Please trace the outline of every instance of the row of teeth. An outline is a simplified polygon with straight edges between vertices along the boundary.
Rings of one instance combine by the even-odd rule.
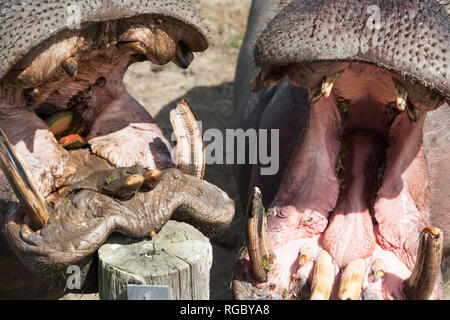
[[[443,235],[440,229],[433,227],[425,227],[420,236],[415,266],[410,276],[403,283],[403,293],[405,298],[413,300],[424,300],[429,298],[433,291],[439,273],[443,251]],[[255,187],[248,204],[247,211],[247,245],[252,275],[259,282],[267,282],[271,267],[276,258],[270,247],[267,228],[267,213],[262,203],[262,195],[260,189]],[[298,264],[300,268],[304,266],[309,262],[315,261],[312,283],[310,300],[328,300],[333,292],[338,266],[329,252],[323,248],[315,258],[314,251],[311,247],[306,247],[299,253]],[[339,300],[360,300],[364,278],[367,271],[367,264],[365,258],[361,258],[348,263],[343,269],[337,295]],[[385,275],[385,265],[383,260],[377,258],[371,262],[371,272],[374,278],[382,281]]]
[[[396,93],[396,100],[389,103],[387,105],[388,112],[392,112],[392,109],[395,108],[395,115],[401,112],[406,110],[408,117],[411,122],[417,122],[419,117],[419,110],[410,103],[408,99],[408,93],[406,89],[399,81],[392,77]],[[337,72],[336,74],[327,76],[322,80],[321,85],[311,90],[309,96],[309,101],[312,106],[316,102],[323,97],[328,98],[331,94],[334,84],[344,72],[344,71]],[[350,102],[342,97],[336,96],[336,102],[338,107],[341,111],[346,112],[351,107]]]
[[[189,49],[183,42],[178,43],[176,48],[175,55],[171,60],[182,69],[186,69],[190,64],[194,58],[193,54]],[[132,54],[136,56],[144,56],[149,53],[146,47],[142,42],[136,41],[131,42],[119,42],[117,45],[117,49],[125,54]],[[61,64],[62,69],[66,72],[69,77],[75,78],[79,69],[78,62],[75,57],[70,57]],[[39,92],[39,88],[28,88],[24,90],[24,95],[27,106],[33,104]],[[104,82],[100,83],[96,84],[103,87]]]

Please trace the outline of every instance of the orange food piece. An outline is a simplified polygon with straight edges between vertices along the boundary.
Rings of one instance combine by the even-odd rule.
[[[89,144],[88,143],[87,139],[83,137],[78,134],[70,134],[70,135],[63,137],[58,140],[58,143],[62,145],[65,149],[75,149],[84,147]]]

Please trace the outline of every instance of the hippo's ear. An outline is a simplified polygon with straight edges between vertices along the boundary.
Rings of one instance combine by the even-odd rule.
[[[31,228],[35,230],[41,229],[47,221],[49,217],[47,204],[40,193],[34,180],[25,164],[20,161],[13,147],[4,133],[0,128],[0,166],[8,180],[20,202],[28,219],[30,220]]]

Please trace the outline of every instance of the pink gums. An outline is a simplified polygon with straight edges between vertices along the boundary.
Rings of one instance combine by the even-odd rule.
[[[383,140],[372,133],[366,138],[356,135],[351,140],[352,147],[347,164],[349,171],[345,173],[348,188],[340,194],[334,167],[340,144],[341,117],[332,98],[322,98],[311,107],[309,123],[302,139],[291,158],[289,167],[284,175],[278,192],[272,204],[277,208],[277,215],[268,218],[268,230],[271,248],[276,257],[268,276],[268,282],[256,284],[260,288],[268,288],[272,297],[286,298],[283,293],[301,279],[306,279],[311,283],[314,267],[314,259],[321,250],[327,249],[337,262],[335,288],[331,298],[335,298],[341,272],[348,262],[361,258],[366,260],[367,268],[362,291],[366,298],[373,297],[380,299],[402,299],[402,282],[410,275],[414,265],[418,240],[421,231],[428,221],[428,206],[426,194],[426,172],[421,135],[425,111],[417,123],[411,123],[404,113],[397,117],[389,132],[390,145],[387,149]],[[386,167],[383,184],[376,194],[375,182],[378,165],[386,154]],[[371,268],[372,261],[377,258],[382,259],[385,265],[385,277],[379,280],[374,277]],[[301,267],[298,263],[298,257],[306,246],[312,248],[314,253],[311,261]],[[438,297],[437,285],[432,298]],[[352,133],[347,124],[346,131]]]

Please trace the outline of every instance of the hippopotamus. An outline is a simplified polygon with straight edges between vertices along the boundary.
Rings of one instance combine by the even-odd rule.
[[[15,0],[1,3],[0,18],[0,169],[0,223],[2,232],[0,238],[1,296],[19,298],[60,297],[67,289],[68,267],[77,266],[81,271],[81,291],[88,292],[89,275],[96,274],[93,261],[96,251],[114,231],[135,238],[150,237],[158,232],[170,218],[190,223],[208,236],[217,233],[230,223],[234,214],[234,203],[224,191],[202,179],[205,168],[204,146],[200,127],[188,102],[184,99],[169,113],[177,142],[173,147],[151,116],[126,90],[122,80],[128,66],[139,60],[161,65],[172,62],[181,68],[188,68],[196,53],[208,49],[208,30],[191,0],[121,1],[107,0],[73,1],[59,0],[43,2]]]
[[[443,1],[395,0],[303,0],[281,1],[259,0],[252,3],[247,29],[238,61],[234,89],[236,127],[245,130],[279,130],[279,142],[271,150],[279,154],[279,171],[274,175],[263,174],[264,163],[236,165],[236,170],[242,203],[246,205],[246,242],[235,266],[232,287],[235,299],[389,300],[394,299],[449,299],[450,263],[450,140],[449,26],[448,4]]]

